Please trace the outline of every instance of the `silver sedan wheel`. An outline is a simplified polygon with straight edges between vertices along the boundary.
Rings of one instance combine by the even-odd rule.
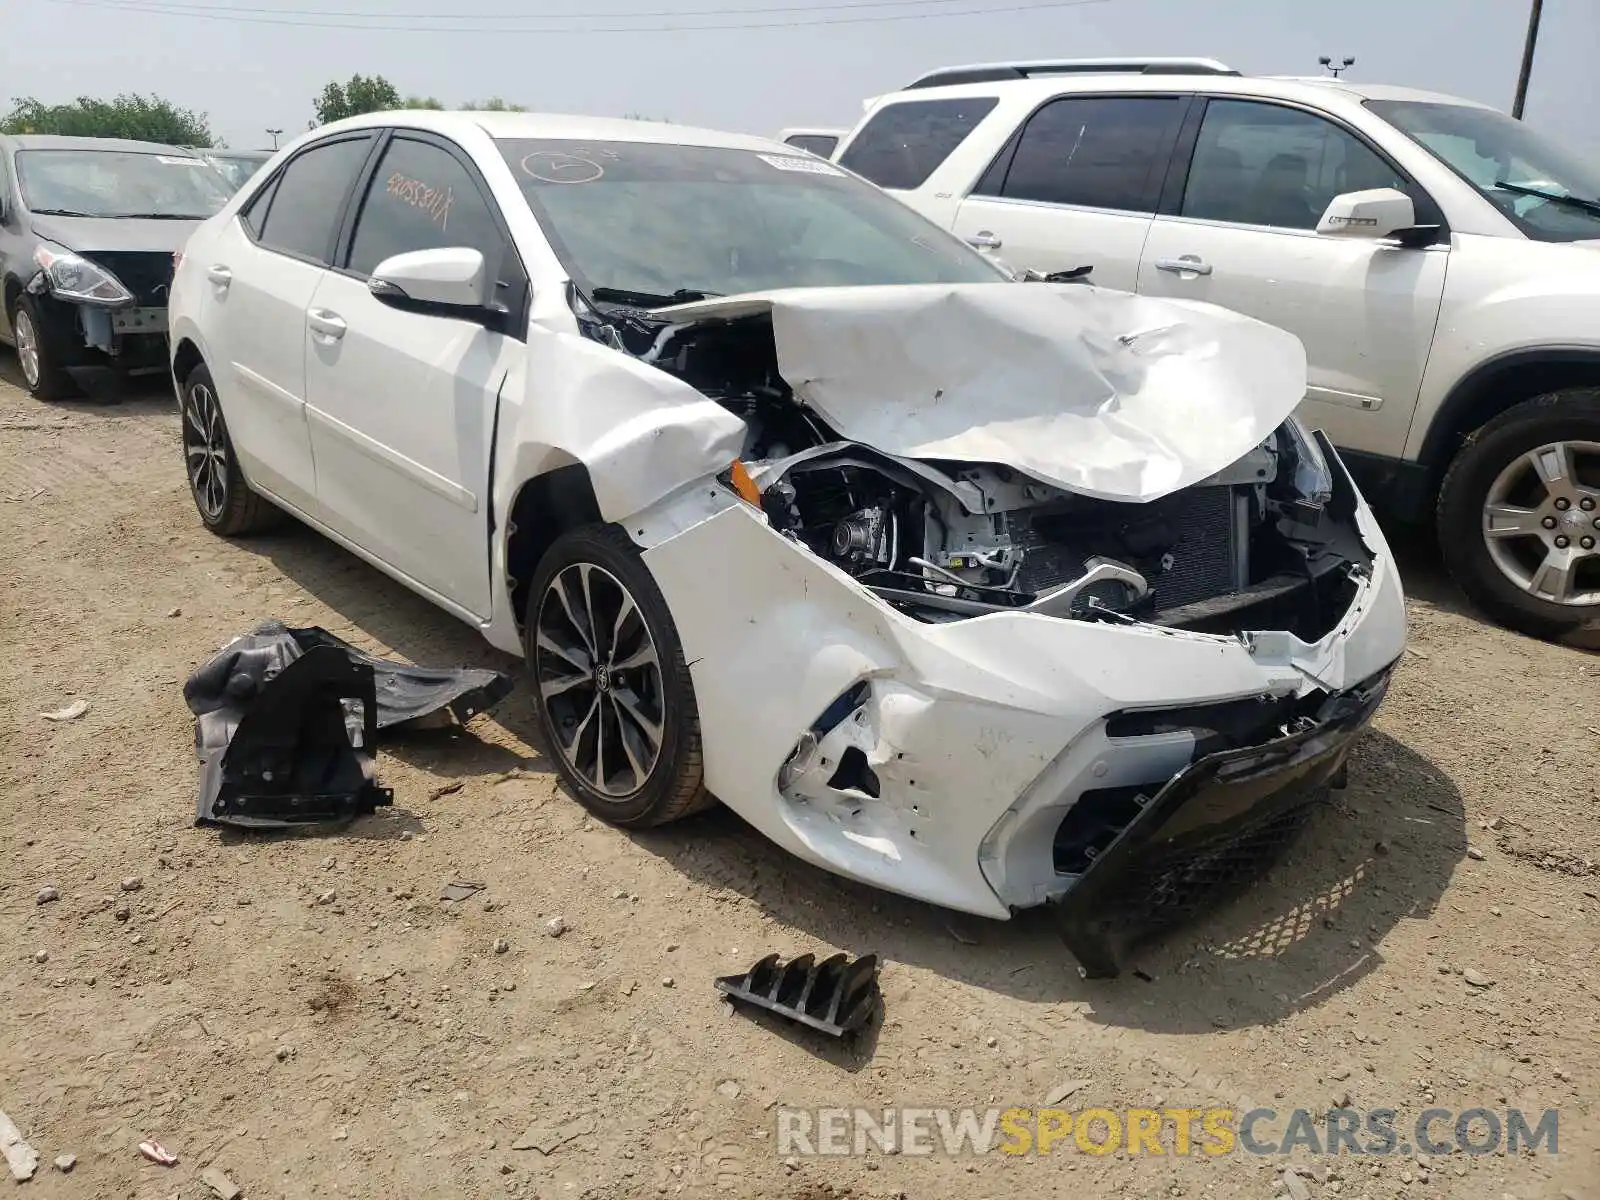
[[[581,562],[563,568],[553,577],[538,605],[533,669],[558,750],[570,768],[598,793],[615,800],[627,799],[643,789],[661,756],[664,730],[664,691],[657,645],[636,601],[621,581],[599,565]]]
[[[209,522],[219,520],[228,501],[228,451],[220,407],[213,392],[205,384],[196,384],[187,389],[183,405],[183,438],[187,472],[196,504]]]
[[[31,317],[25,309],[18,308],[15,315],[15,345],[21,369],[25,380],[30,389],[38,386],[41,376],[40,350],[38,333]]]
[[[1600,606],[1600,442],[1564,441],[1539,446],[1506,466],[1491,484],[1483,512],[1483,533],[1491,558],[1505,577],[1530,596],[1567,607]]]

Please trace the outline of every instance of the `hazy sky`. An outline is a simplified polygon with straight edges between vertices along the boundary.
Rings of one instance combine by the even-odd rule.
[[[31,95],[49,101],[126,91],[155,92],[209,115],[214,132],[237,147],[265,146],[267,126],[302,132],[323,83],[355,72],[384,74],[402,90],[454,103],[495,94],[538,110],[617,116],[636,112],[687,123],[765,134],[787,125],[850,125],[865,97],[891,90],[935,66],[1012,58],[1151,54],[1215,56],[1248,73],[1316,73],[1319,54],[1358,57],[1350,77],[1447,91],[1510,108],[1524,35],[1529,0],[1209,0],[817,0],[450,0],[13,0],[0,0],[0,98]],[[1600,152],[1600,91],[1595,60],[1600,47],[1600,0],[1548,0],[1527,114],[1530,121]],[[679,29],[743,23],[801,27]],[[633,29],[623,32],[565,32],[586,26]],[[317,23],[393,28],[307,28]]]

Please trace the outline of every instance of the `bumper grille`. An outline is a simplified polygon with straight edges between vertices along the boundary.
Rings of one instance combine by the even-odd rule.
[[[113,273],[135,297],[137,304],[142,307],[166,307],[174,270],[173,258],[171,252],[88,252],[83,255]]]
[[[1126,886],[1135,923],[1148,932],[1185,921],[1264,876],[1309,822],[1314,806],[1308,803],[1256,826],[1164,858],[1154,858],[1130,863]]]

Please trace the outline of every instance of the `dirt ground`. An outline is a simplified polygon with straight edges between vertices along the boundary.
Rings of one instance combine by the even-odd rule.
[[[203,532],[180,475],[176,408],[158,392],[116,405],[40,405],[0,383],[0,1104],[43,1157],[21,1196],[151,1198],[211,1196],[198,1172],[219,1167],[253,1200],[269,1197],[618,1197],[704,1194],[802,1198],[1080,1196],[1600,1197],[1600,639],[1551,647],[1489,627],[1459,605],[1424,548],[1402,551],[1411,599],[1411,649],[1341,792],[1264,882],[1219,911],[1137,954],[1138,975],[1086,984],[1044,922],[987,923],[870,891],[791,860],[721,810],[664,831],[629,836],[584,818],[531,745],[532,710],[520,692],[467,727],[387,747],[378,765],[396,806],[337,834],[253,838],[192,827],[196,765],[180,681],[227,639],[269,616],[322,626],[366,648],[428,664],[510,666],[469,630],[305,529],[233,545]],[[1294,1158],[1325,1177],[1280,1178],[1283,1158],[1084,1155],[1066,1144],[1047,1156],[780,1158],[775,1106],[1039,1106],[1064,1079],[1081,1081],[1067,1106],[1225,1106],[1397,1108],[1402,1131],[1422,1108],[1560,1110],[1560,1154]],[[884,1023],[853,1049],[728,1012],[710,985],[764,954],[840,950],[883,955]],[[528,1127],[564,1128],[570,1139],[550,1152],[514,1148]],[[438,888],[456,876],[488,885],[474,900],[441,902]],[[142,1160],[136,1144],[152,1137],[180,1157],[170,1168]],[[88,713],[57,724],[39,716],[80,698]]]

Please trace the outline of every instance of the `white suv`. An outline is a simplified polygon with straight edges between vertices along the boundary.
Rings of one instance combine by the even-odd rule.
[[[1164,60],[992,64],[940,70],[873,102],[834,158],[972,243],[1018,268],[1048,273],[1087,266],[1102,287],[1213,302],[1282,326],[1303,339],[1310,364],[1302,417],[1329,434],[1375,504],[1405,519],[1435,511],[1445,561],[1462,588],[1497,620],[1535,636],[1554,636],[1600,616],[1600,165],[1491,108],[1447,96],[1332,79],[1250,78],[1211,60]]]

